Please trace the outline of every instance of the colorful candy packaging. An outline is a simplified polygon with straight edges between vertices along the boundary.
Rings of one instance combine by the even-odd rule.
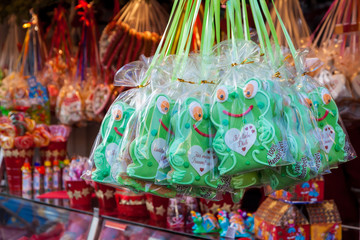
[[[79,89],[76,84],[65,83],[65,84],[60,90],[57,100],[56,110],[57,116],[59,120],[62,124],[71,125],[79,122],[84,119],[83,106],[83,101],[82,101]]]
[[[225,210],[220,210],[219,208],[217,218],[218,218],[220,229],[220,235],[221,237],[232,238],[232,239],[237,238],[251,238],[251,236],[247,231],[244,220],[240,214],[236,212],[232,212],[228,214]]]

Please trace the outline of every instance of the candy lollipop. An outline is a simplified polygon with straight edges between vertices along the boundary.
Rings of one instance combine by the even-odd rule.
[[[141,119],[139,130],[139,134],[130,145],[130,154],[133,161],[127,168],[127,172],[129,176],[148,180],[154,180],[158,171],[164,175],[169,171],[169,165],[166,157],[166,153],[168,146],[168,136],[173,133],[170,129],[170,119],[174,103],[166,94],[157,94],[152,99],[147,108],[140,113],[139,119]]]
[[[225,86],[218,87],[215,96],[215,101],[211,109],[211,120],[217,129],[217,133],[214,139],[213,146],[221,163],[218,168],[221,175],[232,175],[264,168],[264,166],[275,166],[284,164],[287,150],[287,144],[283,140],[281,132],[279,128],[273,119],[276,115],[274,108],[276,99],[273,99],[270,94],[273,89],[266,87],[265,89],[261,81],[253,78],[246,81],[244,88]]]
[[[36,147],[45,147],[49,145],[51,137],[50,133],[42,126],[39,126],[35,128],[35,129],[32,133],[34,139],[34,143]]]
[[[217,181],[214,177],[214,169],[216,170],[218,159],[211,145],[212,139],[215,135],[215,130],[210,120],[209,111],[209,104],[203,105],[200,101],[195,98],[188,98],[185,101],[179,113],[175,114],[171,121],[175,133],[175,137],[169,148],[169,160],[173,170],[169,174],[172,182],[176,184],[181,184],[197,186],[217,187]]]
[[[12,149],[14,146],[14,137],[2,136],[1,137],[0,142],[1,148],[6,149]]]
[[[92,177],[94,180],[101,181],[110,174],[110,170],[116,159],[118,155],[119,147],[122,141],[123,134],[130,118],[134,112],[134,109],[129,106],[125,103],[120,101],[118,101],[113,104],[103,120],[100,131],[102,139],[102,141],[97,147],[95,151],[94,157],[94,161],[96,166],[96,170],[92,173]]]
[[[15,137],[14,144],[15,147],[19,149],[28,149],[34,146],[34,140],[32,135],[28,134],[25,134],[27,135]]]

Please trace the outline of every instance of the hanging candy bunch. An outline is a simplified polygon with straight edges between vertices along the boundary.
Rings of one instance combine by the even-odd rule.
[[[313,81],[304,62],[303,54],[297,52],[280,16],[276,13],[291,54],[283,55],[275,27],[265,0],[250,0],[250,6],[260,45],[251,41],[245,1],[227,0],[226,7],[228,40],[220,42],[220,1],[205,1],[200,53],[189,54],[194,25],[202,1],[189,1],[175,1],[168,26],[157,50],[150,63],[144,61],[127,64],[118,71],[115,77],[115,85],[135,88],[126,92],[115,101],[104,119],[91,158],[95,162],[87,173],[93,180],[169,197],[175,193],[217,200],[223,192],[232,192],[234,200],[239,200],[245,188],[269,185],[272,190],[284,188],[328,172],[339,164],[353,159],[355,155],[341,122],[337,107],[328,90]],[[176,40],[177,44],[175,55],[169,55]],[[273,40],[273,44],[266,29],[267,21]],[[178,27],[181,31],[177,37]],[[185,20],[179,21],[182,15]],[[213,46],[216,39],[218,44]]]
[[[67,81],[60,91],[57,101],[57,115],[61,123],[70,125],[74,124],[78,124],[85,120],[91,121],[101,119],[104,110],[111,96],[112,88],[108,83],[108,75],[105,76],[105,82],[103,79],[103,72],[100,63],[99,53],[97,45],[97,38],[96,27],[93,8],[92,4],[88,4],[86,1],[80,0],[76,8],[82,24],[82,33],[76,60],[77,64],[76,73],[72,76],[72,80]]]
[[[100,48],[100,53],[101,63],[107,71],[114,73],[121,67],[126,64],[139,59],[142,54],[148,57],[152,56],[155,52],[167,23],[168,19],[168,14],[162,6],[155,0],[133,0],[128,2],[106,27],[102,33],[99,44]]]
[[[18,72],[14,72],[7,76],[7,78],[3,80],[4,85],[2,86],[6,87],[6,93],[3,97],[7,98],[5,106],[8,110],[27,111],[37,123],[50,123],[49,100],[46,87],[39,81],[39,74],[43,67],[47,54],[45,45],[42,39],[38,22],[37,15],[31,11],[32,17],[31,21],[23,25],[27,30],[21,54],[21,64]]]
[[[360,95],[359,59],[357,57],[359,53],[359,24],[360,14],[358,10],[360,6],[358,1],[354,0],[339,1],[335,0],[330,7],[319,25],[312,36],[313,40],[312,47],[318,50],[317,55],[325,65],[316,73],[315,79],[321,84],[325,85],[329,90],[334,98],[338,101],[346,99],[359,99]]]
[[[59,93],[60,88],[63,86],[65,81],[69,81],[70,75],[71,77],[75,69],[75,62],[72,56],[72,43],[71,43],[69,27],[66,18],[66,10],[62,6],[58,6],[58,7],[54,9],[54,13],[52,21],[48,28],[45,36],[51,36],[48,60],[45,62],[45,66],[41,74],[42,81],[47,87],[49,94],[51,108],[55,110],[57,97]]]

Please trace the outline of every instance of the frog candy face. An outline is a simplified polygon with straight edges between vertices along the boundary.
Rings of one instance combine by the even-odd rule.
[[[338,109],[335,102],[332,98],[329,92],[326,88],[322,87],[318,87],[320,88],[317,88],[309,94],[313,106],[312,107],[317,122],[320,127],[324,124],[321,123],[327,122],[331,124],[336,124],[338,121],[339,116],[338,113]]]
[[[185,100],[179,112],[173,117],[172,122],[176,130],[174,140],[169,149],[170,163],[174,170],[168,175],[174,183],[198,186],[216,187],[216,181],[212,180],[210,175],[217,163],[217,158],[215,153],[211,147],[211,141],[215,134],[215,130],[212,125],[209,118],[209,104],[203,104],[195,98],[189,98]]]
[[[282,138],[281,132],[274,122],[275,112],[275,96],[270,98],[270,93],[272,85],[266,81],[264,85],[266,89],[263,88],[263,83],[259,80],[252,78],[247,81],[243,88],[237,87],[220,86],[217,90],[214,96],[215,101],[211,109],[211,119],[217,129],[217,133],[214,139],[214,148],[221,162],[219,169],[221,174],[231,175],[259,169],[263,168],[264,165],[275,165],[282,159],[287,147],[285,142],[280,142]]]
[[[169,128],[172,111],[173,105],[174,107],[174,102],[167,97],[167,96],[163,94],[158,94],[153,100],[153,102],[148,109],[145,110],[142,115],[145,120],[143,124],[145,132],[151,132],[152,135],[156,135],[166,137],[167,134],[173,132]]]
[[[101,125],[100,133],[103,141],[99,144],[95,150],[94,157],[94,161],[97,169],[93,172],[92,177],[94,180],[101,181],[109,175],[111,167],[115,162],[125,129],[128,122],[135,110],[126,104],[120,101],[116,101],[111,107],[105,117]]]
[[[254,80],[249,80],[243,88],[237,88],[225,86],[220,86],[217,90],[215,96],[214,95],[215,102],[212,108],[212,120],[217,127],[223,125],[225,128],[230,127],[235,124],[236,126],[238,122],[245,122],[244,119],[251,121],[254,121],[256,116],[262,115],[262,111],[266,110],[267,108],[264,109],[266,101],[266,97],[261,93],[261,85],[260,81],[253,79]]]
[[[131,116],[134,112],[134,109],[130,107],[126,104],[122,102],[118,101],[119,102],[114,103],[111,107],[108,114],[105,117],[102,124],[101,131],[102,138],[106,138],[106,136],[110,136],[111,138],[115,138],[113,141],[122,137],[127,124]]]

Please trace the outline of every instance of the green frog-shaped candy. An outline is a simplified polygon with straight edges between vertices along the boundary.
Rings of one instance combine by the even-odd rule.
[[[215,129],[211,123],[209,114],[210,106],[209,104],[203,104],[196,98],[190,97],[185,100],[177,114],[175,114],[171,121],[175,134],[174,139],[169,148],[169,158],[170,164],[173,170],[169,173],[169,177],[174,184],[190,185],[195,186],[203,186],[215,188],[217,187],[217,181],[214,176],[214,171],[217,171],[217,167],[218,159],[212,147],[212,140],[215,135]]]
[[[170,128],[170,121],[174,105],[174,101],[164,94],[156,94],[150,101],[149,105],[139,113],[140,124],[139,122],[138,136],[133,141],[130,146],[130,153],[133,163],[129,164],[127,169],[127,173],[129,176],[150,181],[157,179],[165,179],[167,174],[170,169],[166,154],[170,137],[173,133]]]
[[[102,181],[110,175],[110,171],[111,167],[114,163],[118,155],[118,152],[126,126],[130,118],[134,112],[134,108],[121,101],[115,101],[112,105],[103,120],[100,130],[102,141],[96,148],[94,154],[94,161],[96,166],[96,170],[92,174],[92,179],[96,181]]]
[[[347,153],[345,150],[346,136],[342,128],[338,122],[339,118],[339,114],[337,106],[335,102],[326,88],[322,87],[316,88],[308,94],[312,102],[312,109],[316,119],[320,132],[321,139],[320,142],[320,147],[328,156],[329,166],[334,167],[340,162],[344,162],[347,158]]]
[[[231,175],[253,171],[264,168],[266,166],[274,166],[283,165],[286,158],[287,144],[282,138],[282,134],[274,119],[276,117],[275,106],[276,99],[273,99],[270,94],[271,88],[267,81],[263,81],[253,78],[248,80],[243,88],[238,87],[222,86],[218,87],[215,96],[215,101],[211,109],[211,119],[217,130],[213,145],[220,161],[219,169],[220,175]]]

